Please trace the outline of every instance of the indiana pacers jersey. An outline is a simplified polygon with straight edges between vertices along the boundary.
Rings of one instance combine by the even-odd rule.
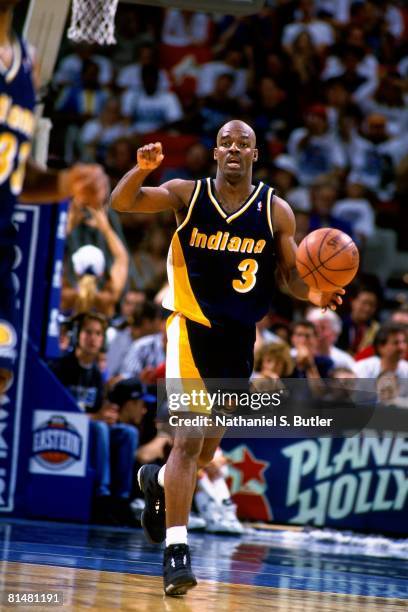
[[[12,64],[8,69],[0,63],[0,367],[11,368],[15,355],[15,321],[16,311],[14,297],[14,289],[11,276],[15,255],[14,248],[16,232],[12,222],[12,217],[17,198],[21,192],[24,178],[25,166],[31,147],[31,140],[34,130],[34,115],[35,95],[31,75],[31,63],[23,43],[17,37],[13,43],[13,57]]]
[[[11,67],[7,69],[0,64],[0,208],[0,245],[14,244],[14,233],[11,222],[12,215],[17,197],[21,192],[24,178],[25,164],[30,152],[32,135],[34,130],[34,113],[35,97],[31,74],[31,62],[21,40],[15,39],[13,45],[13,59]]]
[[[235,322],[251,326],[268,312],[274,286],[275,254],[272,221],[273,189],[260,182],[240,208],[232,213],[226,212],[215,196],[214,182],[209,177],[196,182],[186,217],[173,236],[169,251],[167,267],[170,289],[163,304],[166,308],[180,313],[190,320],[208,327]]]

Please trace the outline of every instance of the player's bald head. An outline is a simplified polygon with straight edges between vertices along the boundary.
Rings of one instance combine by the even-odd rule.
[[[219,130],[217,134],[217,146],[221,138],[221,137],[234,132],[241,132],[242,135],[248,138],[250,142],[252,147],[256,147],[256,136],[254,130],[248,124],[243,121],[239,120],[231,120],[222,126]]]

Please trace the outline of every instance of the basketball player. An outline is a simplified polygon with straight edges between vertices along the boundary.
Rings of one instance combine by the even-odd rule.
[[[334,308],[343,301],[339,295],[310,289],[297,275],[294,216],[288,204],[274,194],[274,189],[260,182],[257,186],[252,184],[252,168],[258,157],[255,135],[251,127],[235,119],[219,129],[214,156],[218,166],[215,180],[209,178],[196,181],[172,180],[156,188],[142,186],[147,176],[160,165],[164,157],[160,143],[150,144],[138,149],[136,166],[122,178],[112,194],[112,207],[119,211],[151,213],[174,209],[178,226],[171,243],[168,261],[169,295],[163,305],[173,311],[167,323],[168,342],[167,347],[166,378],[172,379],[238,378],[248,380],[252,371],[256,321],[260,320],[268,311],[276,270],[282,284],[297,298],[308,300],[317,306]],[[196,437],[188,436],[182,429],[177,428],[174,445],[165,467],[146,465],[139,470],[138,479],[146,501],[142,522],[147,538],[156,543],[166,540],[164,559],[164,588],[167,595],[181,595],[197,583],[191,569],[186,526],[196,483],[197,469],[210,462],[222,436],[207,438],[205,429]]]
[[[56,172],[40,168],[29,159],[32,138],[35,126],[34,110],[35,102],[35,94],[32,79],[32,65],[25,45],[11,30],[13,8],[20,0],[0,0],[0,404],[2,395],[11,384],[16,342],[16,326],[14,293],[11,272],[15,256],[14,248],[16,232],[12,222],[12,217],[17,199],[26,202],[55,202],[73,196],[78,202],[93,207],[100,207],[108,193],[108,181],[100,167],[79,164],[70,169]]]

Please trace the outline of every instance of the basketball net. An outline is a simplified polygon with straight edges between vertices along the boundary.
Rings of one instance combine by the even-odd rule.
[[[76,42],[82,42],[95,43],[101,45],[107,44],[108,45],[117,43],[114,34],[115,18],[118,2],[118,0],[73,0],[72,5],[72,14],[70,26],[68,32],[68,38]]]

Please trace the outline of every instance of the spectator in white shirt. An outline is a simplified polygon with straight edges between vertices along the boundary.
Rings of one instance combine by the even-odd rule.
[[[350,181],[362,184],[375,193],[380,200],[386,201],[393,197],[395,190],[395,171],[399,163],[408,152],[408,140],[404,133],[398,138],[391,138],[388,131],[386,118],[382,115],[375,113],[368,115],[364,123],[362,131],[363,137],[355,134],[351,144],[352,154],[350,158],[351,166]]]
[[[72,86],[80,84],[83,65],[85,61],[91,60],[99,66],[98,79],[99,85],[104,86],[108,85],[112,82],[113,74],[113,66],[111,61],[107,57],[94,53],[95,47],[86,43],[81,43],[74,46],[74,53],[63,58],[60,63],[54,77],[54,82],[58,85],[63,86],[70,85]]]
[[[394,373],[400,379],[408,379],[408,362],[404,358],[407,351],[407,341],[406,330],[404,326],[397,323],[385,323],[379,330],[374,340],[374,347],[376,355],[362,360],[356,363],[355,368],[358,378],[377,379],[381,373],[387,372]]]
[[[314,0],[299,0],[299,17],[296,21],[285,26],[282,36],[282,43],[288,52],[294,40],[301,31],[307,31],[312,38],[314,43],[319,49],[323,49],[331,45],[335,42],[334,31],[330,24],[316,18],[315,13],[315,5]]]
[[[132,130],[137,133],[142,134],[158,130],[169,124],[181,119],[183,114],[181,105],[176,95],[171,92],[163,92],[158,90],[159,72],[157,67],[153,65],[149,65],[142,68],[142,79],[143,87],[138,90],[129,90],[124,93],[122,97],[122,112],[124,116],[129,117],[132,123]]]
[[[213,61],[202,64],[199,69],[196,93],[199,97],[203,97],[213,94],[217,78],[223,74],[231,74],[234,78],[233,84],[231,88],[231,96],[236,97],[241,97],[246,95],[248,84],[248,69],[244,67],[245,61],[243,50],[239,47],[231,46],[225,52],[223,58],[217,61]]]
[[[294,159],[298,169],[298,174],[299,182],[303,185],[308,185],[312,184],[314,180],[322,175],[333,172],[337,173],[345,166],[345,155],[336,137],[329,130],[326,108],[321,105],[314,105],[308,109],[305,119],[305,127],[301,127],[294,130],[290,135],[287,146],[289,154]]]
[[[335,368],[345,368],[354,371],[356,362],[349,354],[335,346],[342,329],[342,322],[340,318],[334,311],[328,310],[323,311],[319,308],[312,308],[307,311],[306,319],[314,324],[317,335],[317,341],[318,353],[331,358]]]
[[[332,212],[334,216],[346,222],[350,223],[354,236],[362,246],[367,238],[371,237],[375,231],[375,216],[374,211],[369,201],[365,196],[367,191],[364,186],[357,183],[353,183],[348,179],[347,181],[345,197],[337,201],[332,208]]]
[[[116,85],[123,90],[132,89],[137,90],[142,87],[142,72],[143,66],[154,64],[157,65],[157,59],[154,48],[152,44],[146,43],[140,47],[138,61],[134,63],[126,65],[120,70],[116,79]],[[159,69],[158,91],[169,91],[170,87],[169,79],[165,70]]]

